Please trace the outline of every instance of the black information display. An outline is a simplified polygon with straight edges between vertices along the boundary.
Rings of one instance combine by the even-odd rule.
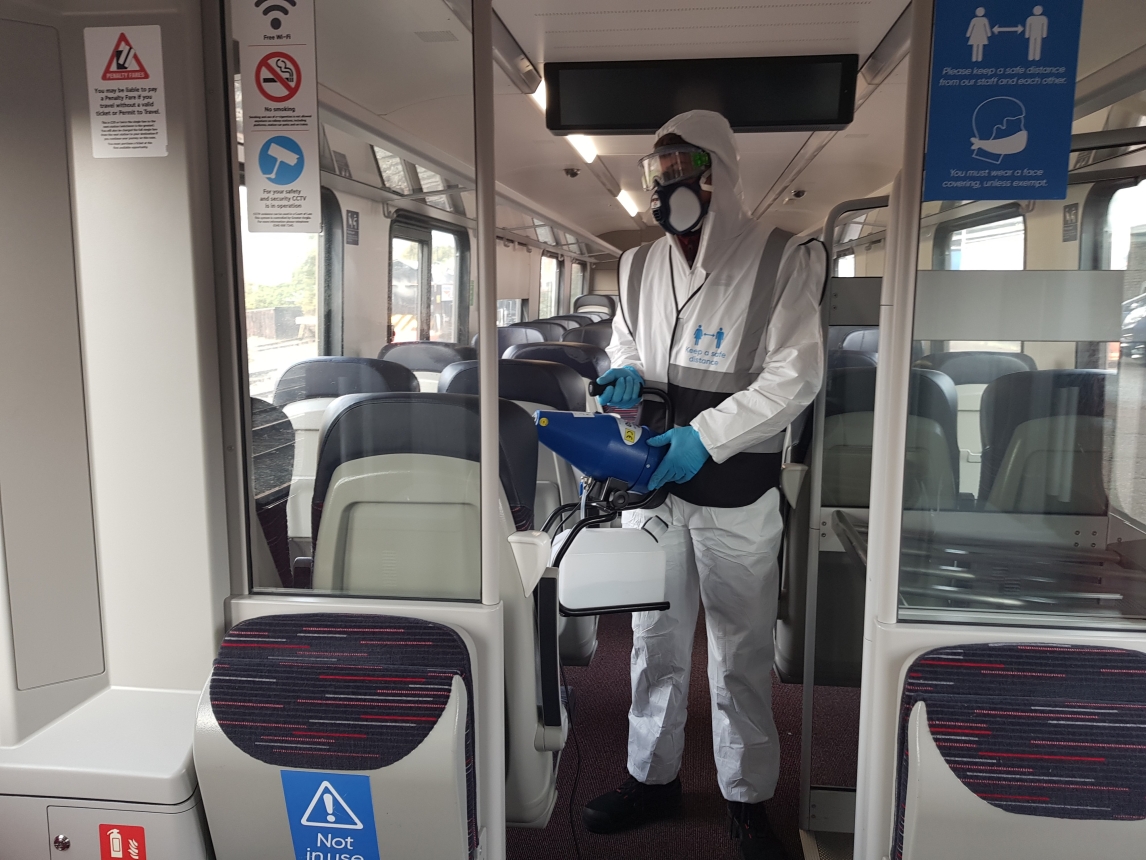
[[[736,132],[841,130],[853,119],[858,60],[857,54],[840,55],[640,61],[552,62],[545,65],[548,129],[559,134],[653,134],[669,119],[687,110],[706,109],[724,114]]]

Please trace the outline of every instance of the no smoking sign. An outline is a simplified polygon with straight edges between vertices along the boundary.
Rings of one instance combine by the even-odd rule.
[[[280,51],[267,54],[259,62],[255,70],[256,85],[260,94],[269,101],[279,103],[285,102],[291,99],[299,92],[302,78],[300,65],[296,59],[289,54]]]

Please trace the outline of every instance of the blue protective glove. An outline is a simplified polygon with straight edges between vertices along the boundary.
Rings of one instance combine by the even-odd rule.
[[[644,381],[640,374],[631,366],[611,369],[596,380],[599,385],[608,386],[604,392],[596,398],[601,406],[611,406],[615,408],[626,409],[634,407],[641,401],[641,389]]]
[[[696,429],[690,425],[672,429],[649,440],[648,445],[655,447],[669,446],[669,450],[651,477],[648,485],[651,490],[655,490],[667,483],[683,483],[691,479],[701,468],[710,456]]]

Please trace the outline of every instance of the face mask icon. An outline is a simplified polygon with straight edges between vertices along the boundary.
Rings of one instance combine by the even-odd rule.
[[[1025,126],[1026,111],[1022,103],[1011,97],[996,97],[984,102],[976,109],[972,119],[973,136],[971,141],[973,157],[996,164],[1000,163],[1004,156],[1021,152],[1026,148],[1028,136]]]

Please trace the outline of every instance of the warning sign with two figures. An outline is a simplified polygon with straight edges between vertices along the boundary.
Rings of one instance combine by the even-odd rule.
[[[93,156],[97,158],[158,157],[167,155],[167,133],[161,31],[158,25],[86,28],[84,32]]]
[[[365,775],[283,770],[281,774],[285,802],[296,860],[380,860],[369,777]]]

